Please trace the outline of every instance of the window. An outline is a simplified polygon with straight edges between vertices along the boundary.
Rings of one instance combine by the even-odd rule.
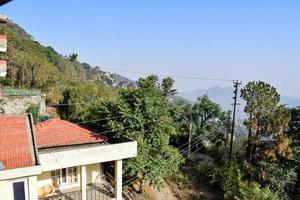
[[[61,170],[62,172],[61,180],[62,184],[67,183],[67,170],[68,169],[64,168]]]
[[[71,167],[73,168],[68,168],[68,183],[77,183],[77,168],[75,167]]]
[[[52,171],[51,170],[51,174],[52,182],[53,186],[58,187],[60,184],[61,186],[61,178],[60,178],[61,176],[60,169]]]
[[[58,187],[61,185],[70,184],[78,183],[77,182],[77,169],[76,167],[72,167],[70,168],[65,168],[51,171],[51,175],[52,181],[53,186]]]
[[[13,183],[13,188],[14,200],[26,200],[28,199],[27,196],[26,186],[25,181],[19,181],[17,182],[13,182],[12,185]]]

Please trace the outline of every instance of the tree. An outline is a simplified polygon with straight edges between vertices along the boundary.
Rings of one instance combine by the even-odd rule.
[[[291,108],[290,110],[291,116],[291,120],[289,124],[289,128],[288,133],[294,140],[296,142],[300,140],[300,107],[295,107],[297,108]]]
[[[167,93],[164,87],[158,81],[158,76],[153,75],[146,78],[141,78],[137,83],[137,87],[120,91],[120,97],[114,101],[105,101],[97,105],[91,105],[87,112],[86,119],[92,119],[104,116],[109,119],[102,125],[97,125],[98,129],[109,130],[114,132],[107,135],[110,137],[127,137],[136,140],[138,144],[138,156],[125,162],[125,169],[133,176],[138,176],[142,183],[148,182],[157,187],[161,187],[163,178],[175,173],[178,171],[180,165],[184,160],[177,150],[168,143],[171,135],[175,134],[174,122],[170,113],[168,100],[165,98]]]
[[[175,136],[171,139],[175,139],[176,142],[181,139],[182,139],[182,135],[184,140],[183,143],[186,143],[186,135],[188,138],[188,152],[187,150],[188,156],[189,156],[191,152],[191,148],[192,138],[195,132],[196,126],[195,121],[196,123],[197,118],[195,110],[193,109],[194,107],[192,104],[181,101],[176,101],[172,109],[172,116],[175,121],[176,132],[177,132]],[[182,146],[185,147],[185,146],[186,145]],[[186,152],[185,150],[184,153]]]
[[[290,108],[291,116],[291,120],[289,124],[288,132],[287,133],[293,140],[292,146],[293,148],[293,154],[294,152],[293,158],[290,164],[289,165],[294,167],[297,173],[297,179],[294,193],[298,196],[296,197],[300,198],[300,107],[295,107],[297,108]]]
[[[70,62],[74,62],[77,61],[78,55],[79,54],[73,53],[69,55],[69,60]]]
[[[276,89],[270,85],[264,82],[260,81],[256,82],[254,81],[248,83],[241,91],[241,97],[246,101],[246,105],[244,110],[248,116],[248,118],[245,122],[249,132],[248,136],[247,159],[249,161],[252,163],[254,162],[254,157],[257,156],[257,147],[261,148],[260,149],[260,155],[264,155],[268,157],[273,160],[276,160],[278,156],[288,157],[291,152],[289,147],[290,141],[285,133],[290,119],[289,113],[285,107],[279,104],[280,100],[280,96]]]
[[[90,82],[85,82],[78,84],[74,84],[74,85],[67,88],[63,91],[63,98],[61,102],[62,106],[58,107],[58,110],[62,118],[71,120],[75,120],[82,119],[81,115],[84,115],[85,109],[90,104],[96,103],[104,99],[109,98],[114,98],[117,96],[116,91],[103,85],[96,85]]]
[[[163,96],[168,97],[172,96],[176,94],[177,94],[176,89],[173,89],[174,81],[172,78],[168,77],[166,79],[165,77],[162,81],[162,84]]]
[[[223,114],[220,105],[211,101],[207,95],[205,95],[201,97],[198,97],[197,101],[194,105],[193,110],[195,110],[196,120],[195,122],[197,126],[197,134],[199,135],[209,133],[212,137],[215,134],[219,133],[220,123],[220,118],[221,120]]]

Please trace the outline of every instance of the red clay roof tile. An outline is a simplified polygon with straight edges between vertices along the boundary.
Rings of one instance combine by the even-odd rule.
[[[0,116],[0,160],[3,164],[6,169],[11,169],[25,167],[32,166],[34,162],[32,156],[32,147],[29,142],[31,139],[30,134],[30,130],[28,124],[28,118],[25,116]]]
[[[89,130],[82,127],[78,125],[64,120],[56,119],[51,119],[53,120],[48,120],[40,123],[36,125],[36,139],[38,148],[54,147],[59,146],[71,145],[82,144],[102,142],[106,140],[106,137],[100,135],[96,135],[95,132]]]

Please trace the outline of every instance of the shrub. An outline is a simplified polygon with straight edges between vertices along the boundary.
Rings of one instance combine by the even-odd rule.
[[[197,171],[200,176],[204,176],[207,177],[214,171],[216,167],[214,163],[211,161],[201,161],[197,166]]]
[[[297,179],[297,173],[296,173],[294,168],[280,164],[263,162],[260,162],[260,168],[264,170],[263,171],[264,176],[260,176],[261,178],[260,182],[262,182],[262,184],[267,185],[272,191],[276,191],[279,195],[282,200],[287,199],[289,199],[288,194],[293,192]]]
[[[12,86],[12,83],[10,78],[6,77],[0,77],[0,87],[1,85],[6,86]]]
[[[40,109],[39,105],[35,104],[31,104],[26,111],[26,112],[31,113],[34,121],[34,123],[36,123],[40,121],[40,114],[39,116]]]
[[[261,185],[256,182],[251,182],[243,179],[243,174],[239,166],[236,162],[229,162],[220,168],[215,169],[211,176],[211,183],[215,184],[221,188],[223,192],[225,200],[230,200],[234,199],[239,200],[280,200],[276,193],[272,193],[268,187],[262,189]]]

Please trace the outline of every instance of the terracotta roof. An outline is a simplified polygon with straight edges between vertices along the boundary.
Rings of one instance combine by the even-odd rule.
[[[52,119],[43,122],[36,125],[36,139],[38,148],[53,147],[71,145],[82,144],[102,142],[106,140],[105,136],[95,134],[95,132],[89,130],[73,123],[64,120],[56,119]]]
[[[11,169],[25,167],[33,166],[35,162],[34,151],[32,144],[32,137],[29,125],[29,118],[26,116],[0,116],[0,160],[3,164],[5,169]]]

